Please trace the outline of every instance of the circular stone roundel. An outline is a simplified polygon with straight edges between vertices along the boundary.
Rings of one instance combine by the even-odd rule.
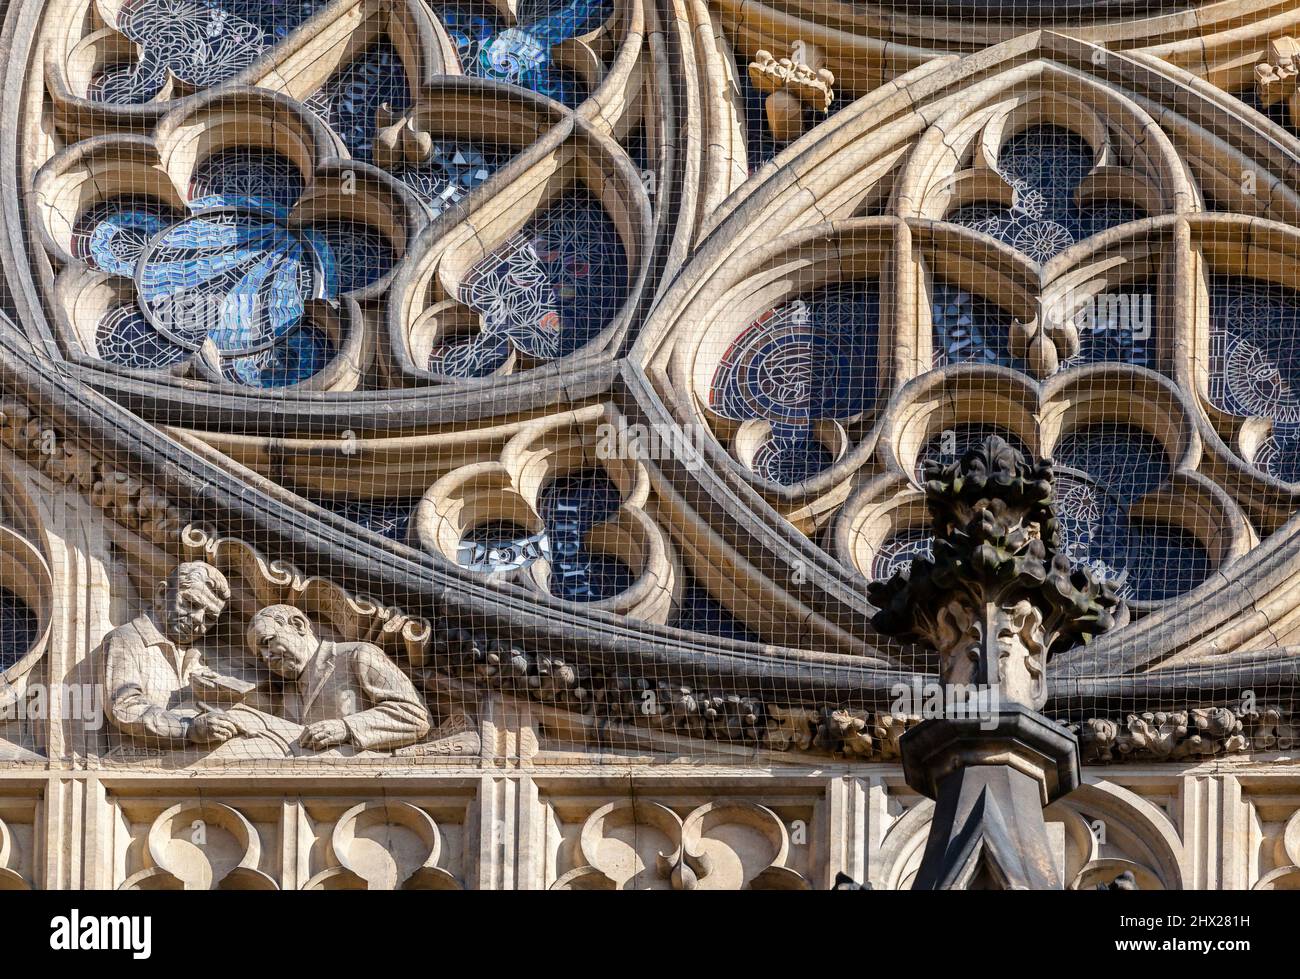
[[[1106,584],[1128,604],[1128,624],[1056,658],[1062,699],[1082,676],[1109,696],[1134,677],[1300,645],[1300,596],[1291,585],[1300,491],[1300,147],[1294,70],[1300,14],[1264,0],[1219,3],[954,1],[902,5],[564,0],[509,3],[210,0],[32,0],[11,20],[3,106],[13,139],[0,145],[7,305],[14,369],[47,385],[48,398],[83,406],[77,433],[192,521],[424,619],[482,681],[519,671],[539,698],[567,696],[594,677],[660,691],[689,722],[750,731],[756,693],[797,701],[886,690],[899,673],[936,667],[931,653],[877,631],[872,583],[937,557],[925,479],[993,438],[1056,467],[1063,574]],[[665,664],[711,679],[685,694],[657,676]],[[154,544],[178,558],[185,544],[171,525]],[[693,53],[660,43],[667,30],[696,40]],[[133,502],[111,513],[151,525]]]

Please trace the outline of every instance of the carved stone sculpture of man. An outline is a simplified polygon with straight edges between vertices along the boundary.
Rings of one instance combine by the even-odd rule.
[[[191,697],[190,682],[195,675],[216,676],[202,661],[201,651],[192,645],[207,633],[231,597],[228,583],[219,570],[203,562],[188,562],[179,565],[158,586],[150,609],[127,624],[112,630],[105,639],[105,702],[109,720],[119,733],[140,746],[175,749],[191,744],[208,745],[223,742],[238,733],[235,724],[222,713],[199,709]]]
[[[247,632],[248,647],[278,676],[285,679],[284,716],[305,726],[299,742],[305,748],[322,750],[346,743],[361,749],[387,749],[412,744],[424,736],[430,728],[429,712],[408,677],[375,645],[363,642],[338,643],[318,638],[305,614],[289,605],[273,605],[258,612],[250,622]]]

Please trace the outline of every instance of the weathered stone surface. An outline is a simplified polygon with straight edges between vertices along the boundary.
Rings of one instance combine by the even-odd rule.
[[[149,0],[12,0],[0,42],[0,264],[0,888],[861,889],[986,885],[1114,889],[1300,887],[1294,690],[1300,665],[1299,493],[1285,466],[1291,368],[1255,344],[1251,369],[1224,377],[1215,282],[1247,276],[1274,290],[1300,282],[1300,117],[1294,4],[1114,2],[901,4],[614,0],[580,25],[567,13],[531,38],[528,5],[494,1],[495,34],[467,40],[424,0],[277,4],[270,26],[244,21],[237,2],[167,4],[161,50]],[[353,229],[303,268],[301,318],[322,361],[311,371],[195,335],[172,362],[146,365],[165,318],[143,289],[145,257],[193,232],[204,165],[232,150],[249,184],[217,210],[236,224],[256,212],[286,240]],[[1048,505],[1060,481],[1008,449],[1049,458],[1080,431],[1121,426],[1153,445],[1163,480],[1126,504],[1125,516],[1174,539],[1203,557],[1193,581],[1140,593],[1073,537]],[[1079,227],[1053,222],[1003,151],[1026,132],[1058,128],[1078,138],[1082,171],[1066,195]],[[1087,353],[1118,297],[1147,291],[1142,355]],[[581,196],[609,229],[597,254],[538,236],[537,221]],[[941,684],[996,683],[1004,711],[936,722],[919,691]],[[796,342],[753,367],[745,410],[729,409],[717,377],[772,322]],[[611,487],[598,521],[568,500],[557,532],[547,488],[577,475]],[[433,351],[480,336],[506,345],[482,376],[458,377]],[[553,347],[552,320],[621,252],[582,330]],[[965,467],[925,470],[933,445],[993,429],[1001,434]],[[575,546],[617,572],[609,595],[564,590]],[[928,517],[940,521],[939,543],[891,586],[883,569]],[[979,353],[969,311],[977,296],[1002,310]],[[473,287],[495,277],[528,291],[474,306]],[[956,219],[968,207],[993,207],[992,224]],[[116,226],[102,217],[126,200],[137,213]],[[295,308],[281,281],[269,320]],[[1220,391],[1231,380],[1249,396],[1234,409]],[[450,184],[420,185],[440,166],[456,172]],[[831,397],[817,385],[852,364]]]

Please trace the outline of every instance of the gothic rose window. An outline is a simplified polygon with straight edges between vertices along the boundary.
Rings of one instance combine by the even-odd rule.
[[[1300,415],[1292,389],[1300,313],[1293,273],[1300,200],[1289,185],[1294,76],[1288,37],[1217,51],[1232,65],[1199,78],[1177,17],[1161,3],[1022,5],[1007,19],[984,17],[986,48],[954,40],[949,19],[989,8],[977,1],[930,5],[922,18],[816,11],[782,0],[665,9],[636,0],[264,4],[231,0],[68,0],[74,16],[36,20],[45,61],[21,117],[25,160],[10,176],[31,261],[10,264],[31,347],[72,381],[124,406],[280,512],[280,526],[345,545],[389,593],[426,586],[471,620],[493,601],[541,634],[625,650],[673,640],[749,670],[747,656],[825,654],[904,667],[913,661],[871,629],[870,585],[934,550],[923,496],[928,464],[952,464],[994,434],[1028,457],[1053,460],[1062,555],[1114,587],[1139,621],[1204,607],[1217,582],[1247,580],[1287,538],[1300,487]],[[1155,33],[1096,42],[1094,26],[1140,15]],[[1254,72],[1253,108],[1212,86],[1248,94]]]
[[[734,421],[765,422],[769,430],[754,451],[752,467],[766,478],[782,484],[795,484],[827,468],[835,460],[839,447],[816,424],[858,416],[873,400],[876,337],[879,326],[879,295],[873,283],[864,283],[816,291],[765,313],[733,341],[719,363],[710,390],[711,410]]]
[[[1300,292],[1283,285],[1244,278],[1222,277],[1211,281],[1211,371],[1210,396],[1217,406],[1236,415],[1265,417],[1273,423],[1272,433],[1256,456],[1255,465],[1270,475],[1290,483],[1300,478],[1300,360],[1297,356],[1297,341],[1300,337]]]

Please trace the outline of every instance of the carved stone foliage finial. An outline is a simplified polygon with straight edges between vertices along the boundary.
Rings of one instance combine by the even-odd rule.
[[[769,129],[779,142],[788,142],[802,135],[807,129],[806,110],[810,109],[827,114],[834,100],[834,74],[824,67],[824,56],[821,48],[801,40],[793,42],[790,57],[777,59],[770,51],[759,49],[748,66],[750,81],[758,90],[769,93],[765,101],[765,110]]]
[[[1269,41],[1265,60],[1255,65],[1256,91],[1261,107],[1267,109],[1283,99],[1287,100],[1290,114],[1293,123],[1300,119],[1300,42],[1291,37],[1280,37]]]
[[[1031,462],[999,436],[991,436],[950,465],[927,463],[925,493],[935,532],[933,557],[918,557],[888,580],[869,585],[869,596],[879,609],[872,623],[883,633],[928,644],[938,651],[943,683],[997,686],[1004,699],[1038,709],[1046,703],[1046,659],[1052,653],[1089,640],[1127,621],[1127,608],[1111,584],[1099,580],[1089,568],[1073,568],[1061,549],[1060,530],[1053,506],[1053,475],[1050,460]]]

